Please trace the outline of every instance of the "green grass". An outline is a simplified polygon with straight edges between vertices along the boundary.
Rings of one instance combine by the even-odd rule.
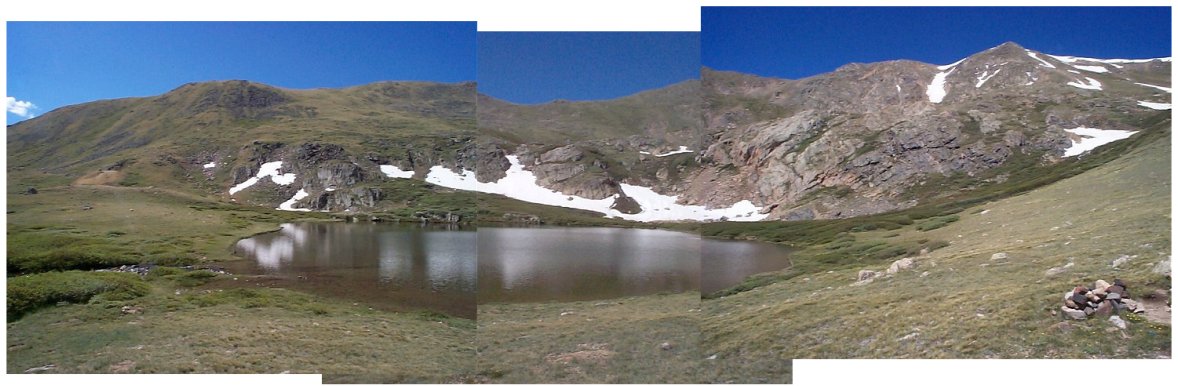
[[[654,295],[582,302],[506,304],[479,304],[477,345],[479,356],[478,364],[480,381],[495,383],[701,383],[700,363],[703,353],[698,344],[699,296],[697,292],[669,295]],[[659,347],[665,341],[673,347],[667,351]]]
[[[785,270],[753,277],[741,289],[704,299],[703,345],[740,361],[768,363],[775,358],[1144,358],[1170,357],[1171,329],[1167,321],[1151,320],[1134,314],[1126,334],[1107,332],[1107,320],[1070,321],[1071,331],[1059,331],[1059,295],[1075,285],[1119,278],[1130,284],[1137,296],[1170,289],[1171,278],[1153,272],[1153,265],[1170,258],[1170,140],[1167,129],[1151,139],[1118,145],[1129,153],[1075,176],[1019,194],[1006,194],[1000,199],[962,203],[855,219],[810,222],[810,229],[788,224],[704,225],[704,233],[744,239],[798,235],[800,249],[790,257],[794,265]],[[858,270],[884,271],[901,256],[913,256],[916,267],[854,286]],[[902,215],[915,221],[896,229],[861,227],[882,217],[896,218]],[[1109,263],[1121,255],[1137,256],[1115,270]],[[1071,262],[1075,265],[1058,275],[1046,275],[1047,270]],[[990,259],[997,252],[1009,254],[1007,259]],[[1165,307],[1164,303],[1153,302],[1149,307]]]
[[[73,303],[85,303],[95,298],[107,300],[125,300],[146,295],[150,288],[134,273],[65,271],[34,274],[9,278],[7,282],[7,319],[11,322],[32,311],[62,302]]]

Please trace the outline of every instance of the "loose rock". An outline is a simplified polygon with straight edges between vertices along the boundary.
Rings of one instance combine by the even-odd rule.
[[[914,260],[911,258],[903,258],[892,263],[890,267],[886,270],[888,274],[893,274],[897,273],[902,270],[906,270],[912,268],[914,264]]]
[[[1078,320],[1083,320],[1087,319],[1087,315],[1084,311],[1075,309],[1074,308],[1070,308],[1066,306],[1061,306],[1061,311],[1067,316],[1073,319]]]
[[[875,271],[867,270],[862,270],[858,272],[857,279],[858,282],[870,281],[877,277],[879,273]]]
[[[1121,330],[1125,330],[1128,326],[1128,322],[1125,321],[1118,316],[1114,315],[1109,317],[1109,322]]]
[[[1001,252],[992,254],[990,259],[993,260],[998,260],[1007,259],[1008,255],[1004,252]]]

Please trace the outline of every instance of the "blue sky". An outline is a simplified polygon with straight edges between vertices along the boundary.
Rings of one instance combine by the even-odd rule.
[[[699,77],[699,32],[479,32],[478,37],[478,74],[479,92],[515,103],[531,104],[547,102],[557,99],[576,100],[598,100],[615,98]]]
[[[936,64],[947,64],[1007,41],[1013,41],[1027,48],[1052,54],[1105,58],[1147,58],[1171,56],[1171,12],[1169,8],[1065,7],[1007,8],[961,7],[861,7],[855,8],[811,7],[704,7],[702,11],[702,63],[711,68],[793,79],[829,72],[846,63],[909,59]]]
[[[475,81],[475,22],[364,22],[342,23],[308,22],[236,23],[151,23],[133,22],[43,23],[9,22],[7,41],[7,96],[36,105],[29,113],[39,115],[61,106],[103,99],[161,94],[188,82],[214,80],[243,79],[289,88],[343,87],[387,80],[413,80],[454,82]],[[27,119],[13,113],[13,103],[9,100],[8,124]]]

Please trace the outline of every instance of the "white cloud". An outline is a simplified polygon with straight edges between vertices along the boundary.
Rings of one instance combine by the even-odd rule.
[[[32,118],[36,116],[31,111],[37,108],[35,104],[27,101],[20,101],[13,97],[9,96],[6,99],[6,109],[8,112],[23,118]]]

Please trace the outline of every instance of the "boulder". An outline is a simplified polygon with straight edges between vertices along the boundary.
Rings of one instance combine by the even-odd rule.
[[[1171,262],[1169,257],[1155,265],[1152,271],[1155,273],[1164,275],[1169,276],[1171,272]]]
[[[1123,299],[1122,303],[1128,311],[1135,313],[1145,313],[1146,311],[1144,305],[1134,300],[1130,299]]]
[[[1104,301],[1099,303],[1099,304],[1095,311],[1096,315],[1103,316],[1110,316],[1115,312],[1115,308],[1112,301]]]
[[[1109,317],[1109,322],[1118,328],[1122,330],[1127,329],[1129,323],[1118,316],[1114,315]]]
[[[1064,306],[1061,307],[1061,312],[1072,319],[1077,320],[1083,320],[1087,319],[1087,314],[1083,311],[1071,308]]]
[[[857,278],[857,282],[861,282],[868,281],[872,280],[880,274],[876,271],[866,270],[862,270],[858,272]]]
[[[903,258],[892,263],[891,265],[887,270],[887,274],[894,274],[900,271],[909,269],[914,266],[914,260],[911,258]]]
[[[1093,286],[1094,289],[1104,291],[1108,289],[1111,285],[1107,282],[1103,280],[1096,280]]]

